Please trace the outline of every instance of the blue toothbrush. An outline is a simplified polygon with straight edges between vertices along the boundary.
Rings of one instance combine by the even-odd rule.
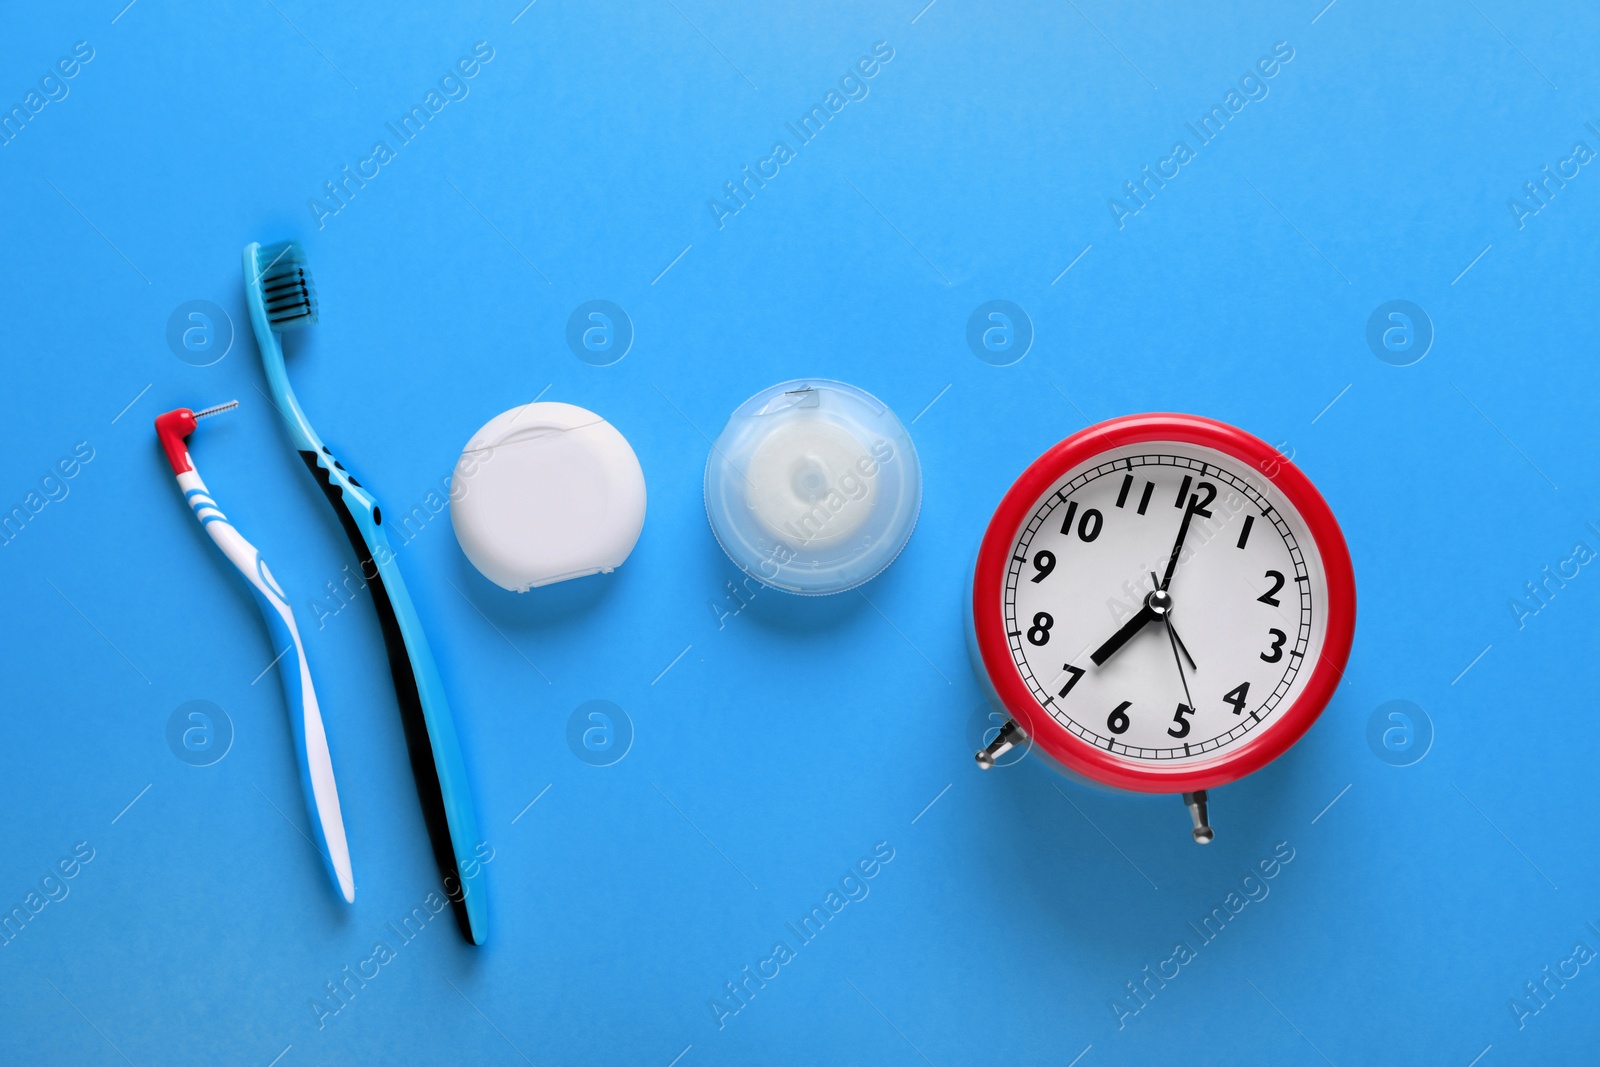
[[[481,859],[474,851],[480,841],[476,816],[454,720],[420,620],[409,596],[382,523],[382,513],[374,497],[335,459],[310,425],[289,385],[279,333],[316,323],[318,303],[299,243],[293,241],[267,246],[251,243],[242,252],[245,282],[252,323],[272,395],[297,450],[337,514],[355,552],[381,624],[416,785],[446,894],[452,902],[463,934],[472,944],[484,944],[487,932],[487,908]]]
[[[186,500],[205,531],[250,584],[269,628],[275,650],[281,648],[276,661],[288,703],[302,786],[317,847],[324,857],[329,875],[346,903],[354,903],[355,891],[353,872],[326,735],[302,640],[286,597],[256,548],[230,524],[196,471],[186,443],[199,420],[237,407],[237,400],[196,412],[184,407],[167,412],[154,420],[158,437]]]

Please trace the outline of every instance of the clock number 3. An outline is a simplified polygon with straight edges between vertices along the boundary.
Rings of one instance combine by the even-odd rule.
[[[1288,636],[1282,631],[1272,627],[1269,631],[1274,639],[1268,651],[1260,654],[1260,658],[1263,662],[1270,663],[1278,662],[1282,657],[1282,648]]]

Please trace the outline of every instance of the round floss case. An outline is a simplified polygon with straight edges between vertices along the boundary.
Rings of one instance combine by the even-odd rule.
[[[709,523],[721,547],[738,567],[769,586],[800,594],[830,594],[854,588],[880,573],[902,551],[916,522],[921,500],[921,467],[909,434],[893,412],[868,392],[841,382],[812,378],[781,383],[756,394],[734,412],[711,449],[703,490]]]
[[[500,586],[516,592],[616,568],[628,557],[641,532],[646,506],[645,482],[638,459],[623,435],[599,415],[568,403],[538,402],[508,410],[484,425],[463,448],[452,479],[450,512],[453,527],[465,555],[483,575]]]

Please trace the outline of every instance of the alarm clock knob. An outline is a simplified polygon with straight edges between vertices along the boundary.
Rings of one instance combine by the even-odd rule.
[[[994,766],[997,758],[1014,748],[1024,738],[1021,729],[1014,720],[1008,720],[1001,728],[992,742],[985,748],[975,753],[975,760],[981,769],[988,770]]]
[[[1195,842],[1202,845],[1210,843],[1215,834],[1208,821],[1206,790],[1182,793],[1183,801],[1189,811],[1193,823],[1192,836]]]

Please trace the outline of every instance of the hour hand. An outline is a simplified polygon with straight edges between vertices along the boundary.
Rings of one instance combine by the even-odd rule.
[[[1101,666],[1145,625],[1159,617],[1147,603],[1131,618],[1098,648],[1091,655],[1092,662],[1097,666]]]

